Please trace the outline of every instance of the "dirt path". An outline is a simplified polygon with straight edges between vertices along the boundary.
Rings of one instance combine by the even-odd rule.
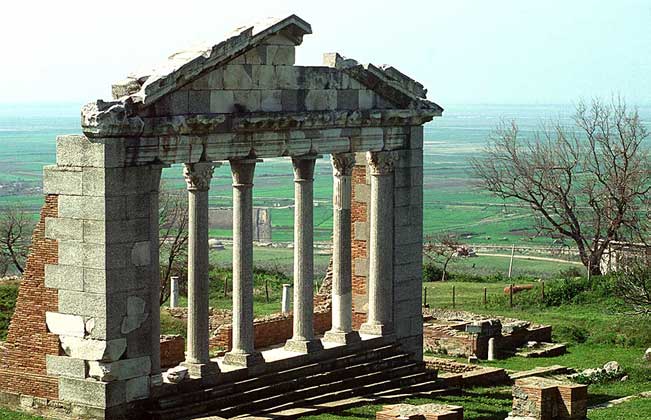
[[[514,255],[514,259],[534,260],[543,261],[556,262],[568,264],[581,266],[583,263],[578,262],[555,258],[548,257],[526,256],[518,255]],[[497,257],[510,258],[510,255],[503,254],[485,253],[477,253],[478,256],[484,256]]]

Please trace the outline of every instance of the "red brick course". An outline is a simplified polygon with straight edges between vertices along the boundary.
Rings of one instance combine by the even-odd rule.
[[[359,258],[367,258],[367,240],[355,240],[355,222],[368,222],[367,209],[367,204],[361,201],[359,197],[356,197],[355,190],[355,186],[359,184],[366,184],[366,166],[355,166],[352,175],[352,198],[351,213],[352,233],[353,237],[352,244],[352,260],[354,265],[355,260]],[[366,309],[355,304],[355,302],[364,301],[367,294],[367,284],[366,277],[355,275],[353,266],[352,286],[353,302],[353,328],[358,330],[362,323],[366,321]]]
[[[183,337],[179,335],[174,336],[161,336],[160,343],[160,363],[162,368],[167,368],[176,366],[185,360],[185,341]]]
[[[10,324],[7,340],[0,356],[0,390],[50,399],[58,399],[58,383],[56,378],[47,376],[46,371],[46,355],[60,355],[58,335],[48,333],[45,320],[45,312],[58,310],[57,289],[45,288],[45,264],[58,264],[58,246],[55,240],[45,239],[45,217],[57,217],[58,213],[57,203],[59,198],[55,195],[47,195],[39,219],[32,236],[32,243],[18,294],[15,311]]]

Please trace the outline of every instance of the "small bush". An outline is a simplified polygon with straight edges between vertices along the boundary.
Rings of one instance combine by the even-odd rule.
[[[0,340],[5,340],[7,335],[12,315],[14,311],[18,293],[18,285],[12,284],[5,285],[0,285]]]
[[[429,282],[440,281],[442,278],[443,272],[442,268],[438,265],[433,263],[427,263],[423,265],[423,282]]]
[[[567,325],[564,324],[559,326],[554,329],[554,333],[555,337],[558,341],[578,343],[585,343],[590,336],[590,332],[585,328],[581,326],[569,324]]]

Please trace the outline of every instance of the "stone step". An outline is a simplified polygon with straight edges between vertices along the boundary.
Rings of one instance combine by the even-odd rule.
[[[379,360],[341,368],[334,371],[323,371],[318,374],[302,378],[295,378],[240,392],[228,392],[217,397],[213,397],[194,402],[178,401],[175,406],[164,409],[151,411],[155,418],[177,418],[183,415],[198,414],[244,404],[245,405],[255,401],[276,397],[280,395],[290,395],[298,389],[307,389],[331,382],[335,383],[346,378],[355,377],[355,375],[362,376],[368,372],[377,372],[378,370],[395,368],[409,363],[409,356],[405,354],[399,354]]]
[[[354,366],[364,363],[368,363],[386,358],[399,352],[399,344],[394,343],[376,348],[371,348],[361,353],[346,355],[332,359],[297,367],[293,367],[283,371],[269,373],[239,381],[193,391],[159,399],[153,409],[167,409],[181,404],[185,406],[194,402],[202,402],[228,395],[241,394],[252,389],[261,388],[268,385],[281,383],[298,378],[304,378],[316,375],[322,372],[333,371],[349,366]]]
[[[417,383],[409,387],[393,388],[370,395],[358,396],[341,399],[336,399],[322,403],[302,406],[300,402],[294,403],[290,403],[284,406],[262,412],[258,412],[254,416],[244,415],[237,418],[245,418],[248,420],[268,420],[281,418],[286,420],[298,418],[309,415],[315,415],[328,412],[344,410],[355,406],[372,404],[393,403],[397,402],[414,395],[421,395],[432,397],[450,395],[458,395],[461,391],[457,389],[445,389],[444,381],[438,380]],[[205,420],[212,420],[218,418],[216,417],[202,419]]]
[[[419,378],[423,379],[429,376],[429,372],[423,372],[425,366],[420,362],[411,362],[401,366],[370,373],[354,377],[299,389],[252,402],[248,402],[235,406],[213,412],[214,415],[229,418],[248,413],[271,409],[288,404],[299,405],[308,405],[330,401],[333,396],[338,399],[343,395],[349,396],[362,395],[357,392],[369,390],[372,392],[384,390],[394,384],[398,383],[402,386],[413,383]]]
[[[436,383],[429,380],[431,376],[431,372],[421,372],[408,375],[395,377],[351,387],[285,404],[253,413],[254,418],[294,418],[298,415],[315,414],[319,412],[342,408],[345,404],[354,405],[363,401],[358,397],[374,395],[370,398],[365,399],[369,401],[385,398],[391,398],[391,394],[395,394],[399,392],[411,392],[411,387],[420,384],[429,383],[428,387],[441,387],[441,382]]]

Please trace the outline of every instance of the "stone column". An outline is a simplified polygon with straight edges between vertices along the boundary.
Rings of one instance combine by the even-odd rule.
[[[152,165],[151,174],[151,180],[152,184],[150,196],[149,216],[150,232],[150,263],[152,283],[151,288],[151,337],[152,341],[151,364],[151,385],[154,386],[162,385],[163,381],[161,373],[160,354],[160,335],[161,331],[160,322],[160,275],[159,252],[159,227],[160,218],[159,213],[159,190],[161,173],[164,166]]]
[[[323,349],[320,340],[314,338],[313,325],[313,296],[314,292],[313,277],[313,180],[315,161],[319,156],[292,157],[294,173],[295,189],[294,245],[294,275],[293,336],[285,345],[286,350],[303,353],[307,353]]]
[[[374,335],[389,335],[393,330],[393,253],[394,203],[393,199],[394,169],[395,154],[391,152],[368,152],[367,156],[371,177],[371,193],[369,209],[369,258],[368,291],[369,300],[367,320],[360,328],[360,333]]]
[[[353,169],[355,165],[355,158],[353,153],[332,154],[332,162],[334,179],[333,192],[333,249],[332,294],[332,329],[325,334],[324,341],[347,344],[361,340],[359,334],[352,330],[352,282],[351,229],[351,205],[352,195],[351,178]]]
[[[253,203],[252,192],[255,163],[262,160],[250,159],[230,160],[233,182],[233,267],[232,350],[225,355],[224,364],[243,366],[253,366],[264,361],[260,353],[256,352],[254,348],[253,303]]]
[[[210,362],[209,353],[209,257],[208,234],[208,193],[214,168],[220,165],[210,162],[201,162],[192,164],[185,164],[184,173],[189,196],[188,219],[189,238],[188,243],[188,317],[186,361],[182,364],[187,367],[192,377],[200,377],[211,376],[219,372],[218,364]]]
[[[179,277],[177,276],[171,276],[170,281],[170,302],[169,304],[170,308],[174,308],[178,307],[179,293]]]

